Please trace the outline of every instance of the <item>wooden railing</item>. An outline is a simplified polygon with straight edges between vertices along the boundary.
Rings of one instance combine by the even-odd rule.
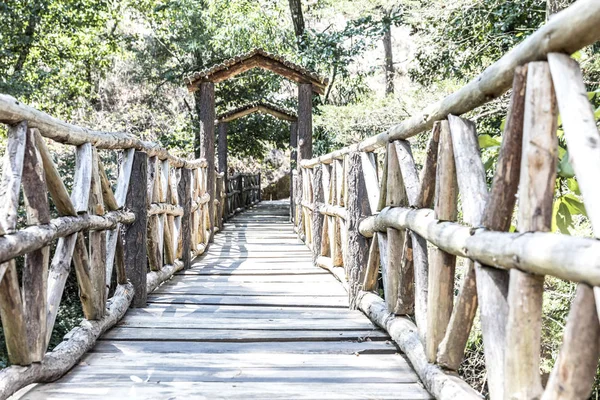
[[[175,157],[156,145],[126,134],[94,131],[60,121],[21,103],[9,96],[0,95],[0,122],[7,125],[8,139],[4,160],[0,193],[0,312],[10,362],[13,366],[0,371],[0,398],[5,398],[27,384],[55,380],[71,368],[84,353],[92,347],[97,337],[121,318],[129,306],[145,306],[147,294],[179,270],[190,266],[191,259],[205,251],[213,233],[214,221],[221,223],[225,201],[222,174],[217,180],[215,216],[210,216],[205,160],[187,160]],[[69,334],[69,338],[50,352],[46,353],[72,262],[75,268],[85,320]],[[70,195],[48,146],[49,142],[54,146],[75,148],[75,168],[67,174],[73,183]],[[257,200],[258,182],[245,174],[242,179],[240,206]],[[115,182],[110,181],[99,150],[119,153],[118,174]],[[22,286],[17,277],[17,269],[22,270]],[[18,204],[22,189],[24,206]],[[51,204],[55,209],[56,217],[52,218]]]
[[[258,203],[260,200],[261,174],[241,173],[237,173],[227,178],[227,188],[226,199],[227,203],[226,208],[226,218],[230,218],[236,214]]]
[[[385,329],[406,354],[428,390],[438,399],[473,399],[482,397],[457,377],[476,312],[479,306],[490,398],[494,399],[586,399],[590,394],[600,353],[600,327],[595,300],[600,300],[600,244],[598,240],[550,233],[557,164],[557,114],[560,110],[565,138],[594,233],[600,236],[600,191],[596,181],[600,173],[600,137],[578,63],[562,52],[571,53],[600,38],[600,2],[582,0],[556,16],[545,26],[462,89],[424,111],[381,134],[360,143],[311,160],[303,160],[294,185],[296,230],[312,249],[316,264],[333,272],[347,286],[352,307],[359,308]],[[544,389],[540,375],[542,304],[544,274],[579,283],[564,331],[563,346]],[[506,92],[512,76],[512,94],[500,152],[491,189],[487,184],[474,123],[455,115],[465,113]],[[432,128],[423,165],[419,169],[407,138]],[[457,257],[464,257],[466,265],[459,293],[455,295]],[[517,233],[508,233],[518,195]]]

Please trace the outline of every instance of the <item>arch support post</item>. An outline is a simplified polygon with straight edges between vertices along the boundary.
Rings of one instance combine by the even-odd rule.
[[[298,124],[295,120],[290,123],[290,147],[291,151],[290,156],[290,221],[295,222],[295,197],[294,186],[295,185],[294,178],[294,170],[296,166],[297,160]]]
[[[303,171],[300,165],[302,160],[312,158],[312,84],[308,83],[300,83],[298,86],[298,116],[297,139],[297,169],[298,173],[297,178],[300,182],[304,182]],[[301,238],[305,234],[302,220],[296,222]],[[302,195],[302,191],[298,195],[297,204],[301,204],[303,200]],[[302,219],[302,214],[299,218]]]
[[[207,163],[207,192],[211,198],[208,204],[208,210],[210,218],[210,225],[208,229],[210,232],[210,243],[213,239],[215,220],[215,181],[215,145],[214,141],[215,133],[215,128],[214,124],[215,118],[215,103],[214,82],[203,82],[199,85],[200,99],[200,156],[206,159]]]

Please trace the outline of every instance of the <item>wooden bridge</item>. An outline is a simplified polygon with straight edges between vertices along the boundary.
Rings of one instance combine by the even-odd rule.
[[[234,398],[268,398],[345,399],[368,398],[375,392],[382,399],[431,399],[408,362],[389,341],[389,337],[359,311],[348,310],[348,298],[344,289],[334,277],[312,264],[311,253],[295,234],[289,220],[288,203],[268,201],[230,220],[207,252],[196,260],[190,269],[183,271],[149,295],[147,307],[129,310],[117,325],[101,337],[96,345],[68,375],[54,383],[33,387],[21,399],[124,398],[162,399],[189,398],[227,399]]]
[[[461,89],[384,132],[320,157],[312,157],[312,95],[324,92],[327,80],[260,49],[192,75],[186,82],[190,90],[199,90],[201,127],[197,160],[177,157],[156,145],[124,133],[94,131],[64,122],[0,94],[0,122],[7,125],[8,139],[0,186],[0,316],[11,366],[0,371],[0,398],[39,399],[140,398],[299,398],[482,399],[482,395],[462,380],[458,371],[479,309],[490,399],[588,399],[593,386],[600,354],[600,242],[595,239],[550,233],[556,176],[558,116],[594,235],[600,235],[600,145],[600,135],[579,66],[569,55],[600,39],[600,1],[578,0]],[[291,202],[260,202],[261,174],[230,174],[227,170],[227,120],[260,111],[290,121],[290,144],[297,149]],[[216,117],[214,84],[253,68],[264,68],[299,83],[297,114],[259,102]],[[564,330],[562,345],[547,383],[540,376],[542,309],[545,274],[578,284]],[[468,113],[511,90],[510,104],[493,178],[485,175],[475,124],[467,119]],[[51,351],[47,350],[70,267],[75,270],[85,320]],[[56,150],[75,154],[75,168],[68,176],[60,173],[53,158]],[[409,138],[430,131],[424,159],[415,159]],[[219,158],[215,157],[215,123],[219,128]],[[517,232],[507,232],[515,217]]]

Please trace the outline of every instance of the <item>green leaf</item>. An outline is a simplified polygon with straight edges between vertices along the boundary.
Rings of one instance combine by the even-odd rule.
[[[478,136],[479,148],[484,149],[496,146],[500,146],[501,142],[498,139],[494,138],[487,134],[483,134],[483,135]]]
[[[577,195],[579,195],[581,194],[578,182],[573,176],[573,178],[569,178],[566,182],[568,187],[570,191]]]
[[[572,222],[572,217],[566,204],[561,198],[555,202],[553,209],[553,216],[552,231],[558,231],[564,234],[570,234],[568,228]]]
[[[584,203],[580,201],[581,200],[572,194],[566,194],[562,198],[568,209],[571,215],[580,215],[587,216],[587,215]]]
[[[561,159],[558,165],[558,175],[565,178],[572,178],[576,175],[573,168],[569,161],[569,157],[568,150]]]

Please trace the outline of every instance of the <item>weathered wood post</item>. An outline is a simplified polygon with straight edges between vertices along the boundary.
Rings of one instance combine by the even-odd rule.
[[[200,156],[206,159],[207,163],[206,175],[207,183],[207,192],[211,198],[208,204],[208,213],[211,225],[207,228],[210,232],[210,241],[212,242],[214,231],[214,217],[215,181],[215,157],[214,134],[215,128],[214,124],[215,116],[215,105],[214,82],[203,82],[199,84],[200,98],[200,123],[201,127],[200,148]]]
[[[358,151],[347,155],[348,159],[347,188],[348,192],[346,208],[348,213],[347,226],[347,250],[345,253],[344,264],[348,270],[350,290],[349,292],[351,308],[356,309],[356,297],[359,292],[364,281],[364,274],[366,265],[368,260],[369,246],[368,240],[359,233],[359,224],[362,219],[370,215],[371,211],[363,171],[361,155]]]
[[[550,231],[552,219],[553,197],[555,186],[557,154],[557,110],[556,99],[549,67],[546,62],[533,62],[528,64],[523,127],[523,156],[521,162],[519,193],[518,228],[519,232],[541,231]],[[544,276],[532,274],[513,269],[510,272],[508,299],[509,312],[506,330],[506,341],[504,394],[506,398],[539,398],[543,392],[539,371],[541,341],[543,292]]]
[[[313,263],[317,263],[317,259],[321,254],[321,247],[323,238],[322,236],[324,220],[324,216],[319,211],[319,204],[324,204],[324,193],[322,181],[323,179],[323,171],[324,165],[316,165],[313,170],[313,182],[312,187],[313,191],[312,230],[312,241]]]
[[[182,261],[185,269],[189,269],[191,266],[191,208],[192,204],[191,191],[191,170],[184,167],[181,170],[181,178],[178,187],[178,194],[183,210],[183,215],[181,221],[182,255]]]
[[[300,83],[298,86],[298,112],[297,135],[297,148],[298,146],[297,158],[298,180],[303,183],[303,171],[301,167],[301,161],[303,160],[312,158],[312,84],[308,83]],[[299,223],[299,232],[300,236],[304,236],[304,223]],[[301,190],[298,196],[298,202],[300,205],[303,199]],[[300,217],[302,219],[302,213]]]
[[[297,160],[298,124],[295,120],[290,123],[290,183],[290,221],[294,223],[295,215],[295,210],[294,187],[295,183],[294,180],[294,176],[293,172],[296,167]]]
[[[132,307],[146,307],[147,293],[146,285],[147,265],[147,211],[148,207],[147,188],[147,153],[136,151],[134,157],[133,165],[131,173],[131,177],[126,200],[126,208],[130,210],[135,214],[136,218],[134,222],[126,228],[124,237],[125,245],[125,260],[126,274],[134,287],[135,293],[132,303]]]
[[[219,122],[217,127],[218,135],[218,171],[223,174],[223,186],[227,189],[227,159],[228,155],[227,142],[227,138],[228,122]],[[226,198],[226,193],[223,199],[224,203],[222,206],[224,211],[223,216],[229,215],[228,214]]]

